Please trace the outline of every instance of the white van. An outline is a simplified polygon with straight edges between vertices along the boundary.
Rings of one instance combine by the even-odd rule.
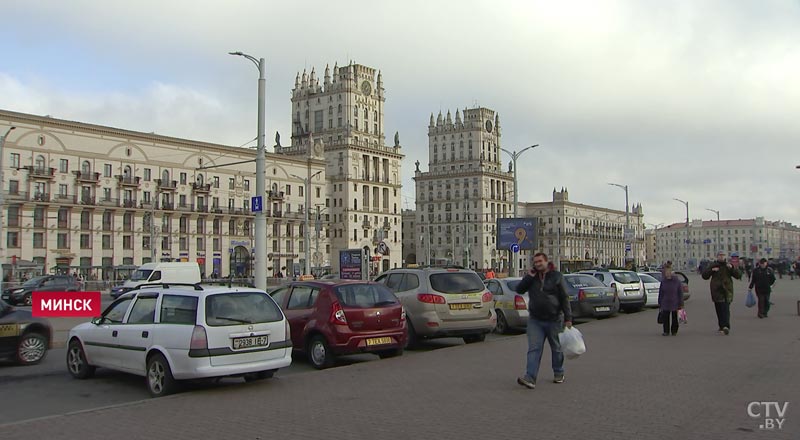
[[[157,263],[147,263],[142,265],[133,273],[131,277],[120,286],[116,286],[111,289],[111,296],[115,298],[142,284],[153,283],[177,283],[194,284],[202,282],[198,263],[194,262],[159,262]]]

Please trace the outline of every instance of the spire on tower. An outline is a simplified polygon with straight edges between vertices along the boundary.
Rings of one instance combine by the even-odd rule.
[[[338,62],[336,62],[334,67],[333,70],[333,81],[334,83],[338,82],[339,78],[339,71]]]
[[[443,122],[443,118],[442,116],[441,109],[438,114],[436,125],[439,126],[441,126]]]
[[[456,118],[455,116],[456,125],[460,126],[461,125],[462,125],[461,113],[460,109],[457,109],[456,112]]]
[[[326,64],[325,72],[324,81],[325,86],[328,86],[330,83],[331,77],[330,72],[330,68],[328,64]]]
[[[429,127],[434,127],[435,125],[433,113],[432,114],[431,112],[430,117]]]
[[[449,125],[447,126],[452,125],[452,119],[451,112],[448,110],[446,120],[446,124]]]
[[[300,74],[298,70],[295,81],[295,89],[299,89],[300,87]]]
[[[302,88],[306,88],[308,84],[308,76],[305,69],[304,70],[301,78],[301,86]]]

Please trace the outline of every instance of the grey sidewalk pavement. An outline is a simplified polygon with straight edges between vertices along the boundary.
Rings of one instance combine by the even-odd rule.
[[[589,439],[800,439],[800,382],[797,378],[800,355],[800,316],[796,315],[800,281],[780,280],[769,319],[759,320],[754,310],[743,307],[745,284],[738,281],[730,336],[719,335],[706,284],[696,277],[691,282],[693,297],[687,304],[689,324],[682,326],[677,337],[662,337],[654,310],[579,325],[587,343],[587,353],[566,365],[566,384],[553,384],[546,351],[536,391],[524,389],[514,382],[524,369],[525,336],[521,336],[484,343],[448,348],[406,357],[284,377],[259,383],[209,389],[124,405],[0,426],[1,439],[64,439],[101,440],[121,436],[140,439],[317,439],[325,437],[360,439],[584,438]],[[762,421],[747,416],[747,404],[752,401],[790,402],[782,431],[759,430]]]

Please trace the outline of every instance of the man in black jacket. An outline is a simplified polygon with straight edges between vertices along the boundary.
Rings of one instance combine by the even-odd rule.
[[[755,288],[756,293],[758,300],[758,318],[766,318],[770,308],[770,302],[771,286],[775,283],[776,279],[774,272],[770,267],[769,269],[766,258],[762,258],[759,265],[754,271],[749,287],[751,289]]]
[[[554,373],[554,383],[564,383],[564,356],[560,346],[559,334],[565,326],[572,327],[572,317],[569,299],[563,277],[560,272],[548,269],[548,259],[546,254],[537,252],[534,256],[533,262],[535,270],[531,270],[521,281],[516,288],[517,294],[529,293],[529,317],[527,327],[528,345],[526,374],[516,381],[521,385],[531,389],[535,388],[536,381],[543,351],[545,338],[549,342],[552,356],[552,366]]]

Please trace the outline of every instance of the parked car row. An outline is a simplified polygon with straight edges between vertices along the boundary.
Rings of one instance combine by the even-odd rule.
[[[5,289],[0,296],[1,299],[11,305],[20,305],[31,306],[32,302],[32,293],[35,291],[77,291],[81,290],[81,283],[74,276],[66,275],[44,275],[30,279],[18,287]]]
[[[0,299],[0,360],[10,360],[22,365],[31,365],[41,362],[45,357],[52,338],[52,328],[46,320],[33,317],[30,311],[21,310]]]

